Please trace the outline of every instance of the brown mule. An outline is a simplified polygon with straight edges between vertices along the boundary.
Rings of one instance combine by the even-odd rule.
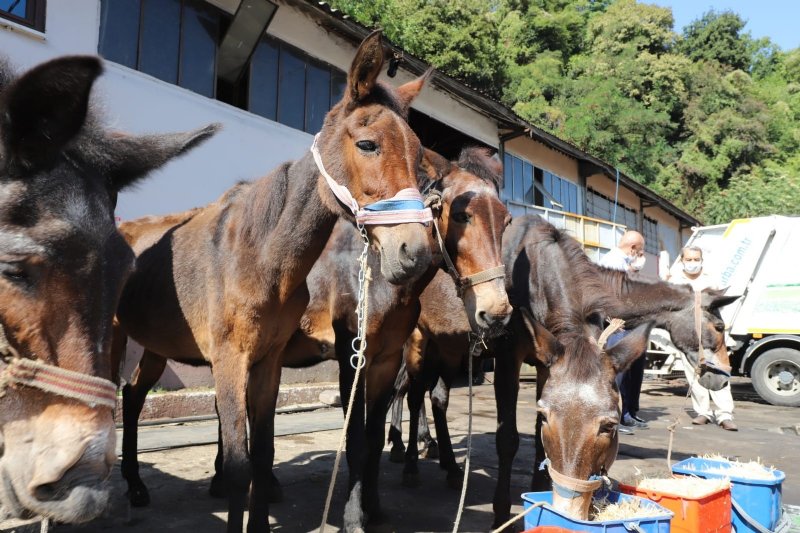
[[[649,321],[668,329],[682,349],[697,355],[698,341],[694,326],[695,298],[688,288],[665,283],[630,279],[623,273],[600,268],[588,259],[577,242],[561,233],[537,216],[516,218],[504,234],[504,259],[510,270],[510,295],[516,307],[530,307],[537,314],[572,308],[580,310],[573,318],[575,330],[582,321],[594,338],[602,327],[597,317],[608,316],[626,319],[626,329],[633,330]],[[449,471],[455,463],[446,461],[452,454],[446,422],[446,408],[450,382],[462,364],[468,346],[464,336],[470,328],[462,319],[440,313],[455,297],[446,284],[434,280],[421,297],[423,306],[417,332],[412,338],[406,355],[410,381],[409,404],[422,405],[421,395],[430,388],[440,456],[443,468]],[[495,383],[498,406],[498,448],[501,466],[495,501],[496,524],[508,518],[510,506],[509,484],[510,468],[518,441],[516,426],[516,395],[520,367],[524,359],[540,365],[531,337],[532,326],[518,322],[516,335],[511,335],[492,351],[516,355],[496,359]],[[579,450],[571,439],[552,437],[570,416],[570,402],[546,402],[551,439],[542,444],[541,418],[537,425],[537,464],[550,456],[553,470],[580,479],[598,473],[598,461],[606,461],[610,444],[604,445],[602,424],[587,416],[577,420],[589,425],[588,433],[597,435],[592,453],[580,463],[576,458]],[[720,347],[724,346],[717,309],[736,299],[713,291],[705,291],[702,297],[700,309],[704,350],[722,356]],[[598,398],[613,402],[618,395],[608,380],[607,366],[596,373],[605,377],[587,383]],[[394,448],[403,449],[398,428],[402,405],[395,404],[391,433]],[[550,479],[545,472],[534,472],[534,488],[547,491]],[[557,391],[569,374],[559,371],[546,382]],[[573,296],[574,307],[560,305],[559,294],[570,295],[576,287],[581,292]],[[618,354],[609,364],[622,368],[627,361]],[[427,434],[425,415],[420,413],[420,434]],[[572,379],[569,391],[582,380]],[[581,468],[564,466],[568,460]],[[546,376],[548,370],[543,367],[538,375]],[[422,361],[422,368],[418,369],[414,361]],[[596,465],[584,473],[585,465]],[[550,328],[554,322],[542,321]],[[634,336],[627,341],[636,345]],[[563,361],[574,360],[569,354]]]
[[[399,192],[417,186],[417,165],[423,150],[404,118],[423,81],[419,79],[395,90],[376,81],[385,59],[378,31],[362,41],[351,66],[343,99],[329,112],[316,142],[321,160],[317,163],[311,153],[294,163],[286,163],[265,178],[233,187],[217,202],[169,220],[157,219],[125,225],[122,230],[137,253],[136,271],[127,283],[118,309],[115,354],[119,361],[124,354],[124,339],[127,334],[145,347],[145,355],[132,381],[124,390],[123,470],[133,504],[145,504],[149,499],[136,463],[136,421],[153,375],[160,375],[167,358],[198,364],[210,364],[214,375],[224,451],[224,468],[229,502],[228,531],[241,531],[247,493],[251,483],[248,531],[269,530],[268,496],[273,458],[274,415],[281,372],[281,352],[300,321],[309,299],[306,276],[321,253],[338,218],[352,219],[324,179],[322,165],[338,184],[344,186],[360,206],[394,197]],[[380,249],[380,270],[387,278],[398,284],[416,278],[429,267],[431,256],[426,227],[417,223],[400,223],[390,227],[368,226],[369,239]],[[248,455],[246,416],[250,424],[250,443]]]
[[[107,131],[90,109],[90,90],[103,67],[96,57],[65,57],[39,65],[15,80],[9,68],[0,60],[0,318],[0,508],[13,516],[41,515],[65,523],[83,523],[101,514],[107,505],[110,487],[106,480],[116,459],[112,410],[117,403],[109,356],[113,312],[124,282],[133,267],[133,253],[116,230],[113,214],[117,193],[175,157],[187,151],[215,133],[215,126],[184,134],[135,137]]]

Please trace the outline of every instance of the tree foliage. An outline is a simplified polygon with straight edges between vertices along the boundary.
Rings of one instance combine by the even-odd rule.
[[[735,12],[708,12],[677,33],[670,9],[627,0],[377,0],[332,0],[333,5],[368,26],[381,27],[392,41],[444,71],[501,100],[522,117],[604,159],[708,223],[724,222],[734,217],[773,213],[796,214],[800,203],[800,49],[784,51],[767,39],[753,39],[745,30],[745,21]]]

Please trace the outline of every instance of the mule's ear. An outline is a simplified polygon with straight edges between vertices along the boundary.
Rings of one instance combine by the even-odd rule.
[[[429,80],[435,68],[429,67],[423,75],[416,79],[399,86],[396,90],[396,94],[403,107],[404,112],[407,113],[413,100],[418,96],[426,82]]]
[[[546,366],[550,366],[555,360],[563,355],[564,351],[563,345],[538,321],[534,318],[528,309],[524,308],[520,308],[520,315],[525,326],[533,341],[536,359]]]
[[[49,166],[61,151],[77,134],[83,126],[87,113],[92,85],[103,69],[99,58],[91,56],[72,56],[56,59],[40,65],[25,73],[6,90],[0,105],[0,132],[4,149],[8,159],[8,169],[26,171]]]
[[[425,175],[431,180],[439,180],[451,172],[452,168],[452,163],[436,152],[424,147],[422,159],[420,163],[420,168]]]
[[[626,335],[618,342],[604,351],[610,358],[615,371],[619,373],[625,370],[639,357],[643,355],[648,345],[650,332],[653,326],[653,322],[648,322],[640,325]]]
[[[727,287],[723,290],[705,289],[703,290],[702,307],[709,309],[717,309],[729,305],[741,297],[741,295],[726,295]]]
[[[105,159],[103,166],[113,191],[120,191],[176,157],[186,153],[211,137],[221,129],[221,124],[215,123],[193,131],[180,133],[136,136],[127,136],[121,135],[107,139],[108,145],[104,154],[98,154],[98,157]]]
[[[364,39],[357,51],[348,75],[348,88],[350,100],[357,102],[367,97],[373,89],[384,64],[385,55],[381,40],[382,36],[380,30],[376,30]]]

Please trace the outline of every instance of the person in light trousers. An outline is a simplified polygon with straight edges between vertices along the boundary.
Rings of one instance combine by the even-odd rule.
[[[739,431],[733,420],[734,404],[731,391],[730,382],[720,391],[712,391],[704,387],[697,381],[693,366],[684,358],[684,372],[691,387],[691,396],[693,408],[697,415],[691,422],[696,425],[703,425],[713,421],[727,431]],[[695,291],[701,291],[706,288],[713,288],[714,283],[711,276],[703,270],[703,253],[700,247],[691,246],[684,248],[681,252],[681,270],[675,274],[669,277],[669,281],[676,284],[690,284]],[[712,401],[716,408],[712,409],[711,405]]]

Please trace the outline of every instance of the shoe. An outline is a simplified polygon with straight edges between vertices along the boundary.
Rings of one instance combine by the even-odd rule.
[[[633,435],[634,433],[633,429],[624,425],[620,424],[618,427],[618,432],[621,434]]]
[[[636,418],[628,414],[624,416],[621,423],[625,426],[632,427],[636,427],[644,429],[648,428],[648,424],[640,421],[636,420]]]
[[[695,425],[704,425],[709,423],[710,419],[707,417],[703,415],[699,415],[693,419],[692,420],[692,424]]]
[[[738,431],[738,427],[736,425],[732,420],[725,420],[720,423],[720,425],[724,430],[731,431]]]
[[[636,415],[631,415],[632,418],[637,421],[641,423],[646,423],[646,421],[640,417]]]

